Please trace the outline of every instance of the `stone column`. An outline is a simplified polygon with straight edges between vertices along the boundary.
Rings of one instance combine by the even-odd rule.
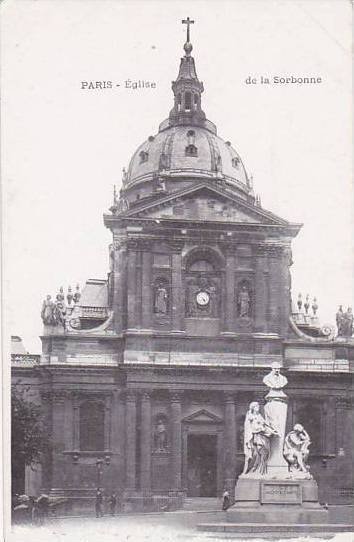
[[[269,270],[268,282],[269,290],[269,304],[268,308],[269,310],[268,314],[269,320],[269,331],[275,333],[280,333],[280,308],[281,304],[280,295],[280,275],[279,271],[280,265],[279,260],[281,256],[281,249],[278,247],[267,247],[268,254]]]
[[[182,255],[181,253],[182,245],[174,242],[173,247],[174,252],[172,255],[172,322],[172,331],[184,331],[185,298],[185,294],[182,283]]]
[[[132,491],[136,490],[136,393],[132,391],[126,394],[126,415],[125,428],[126,454],[126,489]]]
[[[115,329],[118,333],[125,329],[127,324],[126,320],[127,312],[126,287],[125,281],[126,275],[126,244],[119,240],[115,240],[113,246],[114,250],[113,291],[113,301],[114,315]]]
[[[182,411],[181,400],[182,398],[180,392],[172,393],[171,400],[171,486],[174,491],[181,491],[182,460],[182,438],[181,425]]]
[[[53,420],[52,409],[52,395],[50,391],[45,391],[41,393],[41,402],[44,413],[44,425],[46,433],[49,438],[52,438],[52,424]],[[42,488],[47,492],[49,492],[52,486],[52,451],[47,449],[43,455],[41,463],[42,465]]]
[[[73,434],[72,449],[75,450],[80,450],[79,434],[80,412],[79,408],[80,406],[80,397],[79,393],[73,391],[72,396],[72,402],[73,424]]]
[[[230,332],[234,331],[235,323],[235,268],[235,256],[233,250],[227,250],[226,257],[225,279],[226,285],[225,313],[225,331]]]
[[[52,485],[56,488],[63,488],[63,474],[65,470],[65,457],[62,453],[66,448],[66,439],[67,437],[65,429],[65,404],[66,392],[63,390],[58,390],[53,393],[52,426],[53,461],[53,474]]]
[[[267,257],[264,249],[261,245],[256,248],[255,271],[255,332],[266,332],[267,328],[266,320],[267,310],[267,286],[266,282],[267,278],[266,274],[267,272]]]
[[[141,488],[143,492],[148,493],[151,491],[151,463],[152,441],[152,427],[151,404],[150,396],[148,393],[144,393],[141,402],[141,443],[140,441],[141,449]]]
[[[128,328],[133,329],[137,328],[138,324],[138,317],[136,309],[137,297],[137,273],[138,255],[136,249],[135,244],[129,243],[128,259],[127,270],[127,283],[128,297],[127,301],[128,317]]]
[[[111,446],[111,401],[112,399],[110,395],[109,395],[105,397],[105,406],[104,427],[104,449],[106,450],[110,450]]]
[[[288,336],[289,326],[289,319],[291,312],[291,282],[290,267],[292,264],[292,254],[290,246],[284,246],[282,250],[282,254],[279,260],[279,286],[280,306],[279,315],[280,319],[279,326],[281,336],[285,338]]]
[[[235,402],[233,394],[226,393],[224,399],[225,410],[224,411],[224,440],[225,444],[224,461],[224,489],[227,489],[232,496],[234,492],[235,482],[236,460],[236,413]]]
[[[145,329],[151,329],[152,311],[152,262],[153,258],[150,245],[145,245],[143,249],[149,249],[151,250],[144,250],[142,257],[142,327]]]

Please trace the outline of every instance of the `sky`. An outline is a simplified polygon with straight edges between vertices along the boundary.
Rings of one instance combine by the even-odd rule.
[[[353,219],[351,105],[351,2],[344,0],[301,0],[168,1],[12,0],[2,4],[2,107],[3,297],[5,313],[5,340],[11,334],[20,335],[31,354],[41,352],[41,304],[47,294],[55,296],[60,286],[83,285],[88,278],[105,278],[108,271],[108,247],[112,234],[104,227],[102,215],[112,204],[113,185],[121,186],[121,169],[127,166],[134,151],[150,135],[156,134],[160,122],[167,117],[173,103],[171,81],[176,78],[185,36],[184,17],[192,17],[191,39],[199,79],[205,83],[202,105],[208,119],[217,124],[219,136],[231,142],[242,158],[249,175],[253,174],[255,191],[261,196],[262,206],[288,220],[305,224],[293,243],[292,286],[295,300],[299,292],[317,297],[321,322],[334,324],[337,307],[353,305]],[[309,85],[288,84],[245,84],[248,77],[259,79],[262,75],[271,79],[275,76],[321,77],[322,83]],[[156,81],[156,88],[131,90],[123,85],[126,80]],[[82,81],[113,81],[113,89],[82,89]]]

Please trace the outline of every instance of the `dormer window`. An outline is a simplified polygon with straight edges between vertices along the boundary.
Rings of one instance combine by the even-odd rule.
[[[238,168],[240,162],[240,158],[236,157],[233,157],[232,160],[232,165],[234,168]]]
[[[197,156],[198,152],[197,148],[195,145],[195,133],[192,129],[187,132],[187,145],[185,149],[185,155],[188,156]]]
[[[191,94],[190,92],[186,92],[185,95],[185,111],[191,111],[192,99]]]
[[[185,149],[185,155],[188,156],[192,156],[194,157],[198,155],[198,151],[196,146],[192,144],[188,145],[187,145]]]
[[[140,164],[148,161],[148,152],[144,151],[141,151],[139,154],[140,160]]]

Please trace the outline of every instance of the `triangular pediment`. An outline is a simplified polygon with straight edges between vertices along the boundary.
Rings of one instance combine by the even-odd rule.
[[[278,225],[286,225],[288,222],[263,209],[245,201],[237,195],[231,194],[225,190],[205,184],[201,184],[192,188],[185,189],[163,196],[162,194],[158,199],[144,203],[144,202],[124,213],[125,216],[137,218],[142,218],[203,221],[251,224]]]
[[[201,409],[194,413],[189,416],[185,417],[182,421],[182,422],[187,423],[222,423],[223,420],[218,416],[212,413],[205,409]]]

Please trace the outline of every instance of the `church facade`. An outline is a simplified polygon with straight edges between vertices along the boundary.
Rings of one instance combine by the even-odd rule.
[[[334,329],[321,327],[317,317],[317,304],[300,298],[295,305],[291,298],[291,240],[299,234],[302,225],[291,223],[264,209],[253,191],[252,181],[237,151],[217,134],[216,126],[207,119],[202,107],[203,83],[198,80],[189,34],[176,81],[172,83],[173,105],[168,118],[160,124],[158,132],[139,146],[123,175],[122,186],[103,222],[112,233],[107,280],[89,279],[82,291],[60,291],[54,300],[49,295],[43,304],[43,353],[37,366],[25,367],[13,362],[13,379],[26,378],[37,391],[53,446],[43,458],[39,488],[55,496],[65,496],[73,506],[91,505],[97,485],[108,495],[115,490],[128,508],[153,509],[164,503],[171,507],[182,507],[184,497],[220,497],[226,488],[232,494],[243,467],[243,429],[245,413],[251,401],[264,402],[265,388],[262,380],[272,363],[278,362],[288,379],[289,427],[301,422],[311,437],[310,466],[319,486],[320,502],[353,503],[352,454],[353,403],[352,374],[354,359],[354,339],[334,336]]]

